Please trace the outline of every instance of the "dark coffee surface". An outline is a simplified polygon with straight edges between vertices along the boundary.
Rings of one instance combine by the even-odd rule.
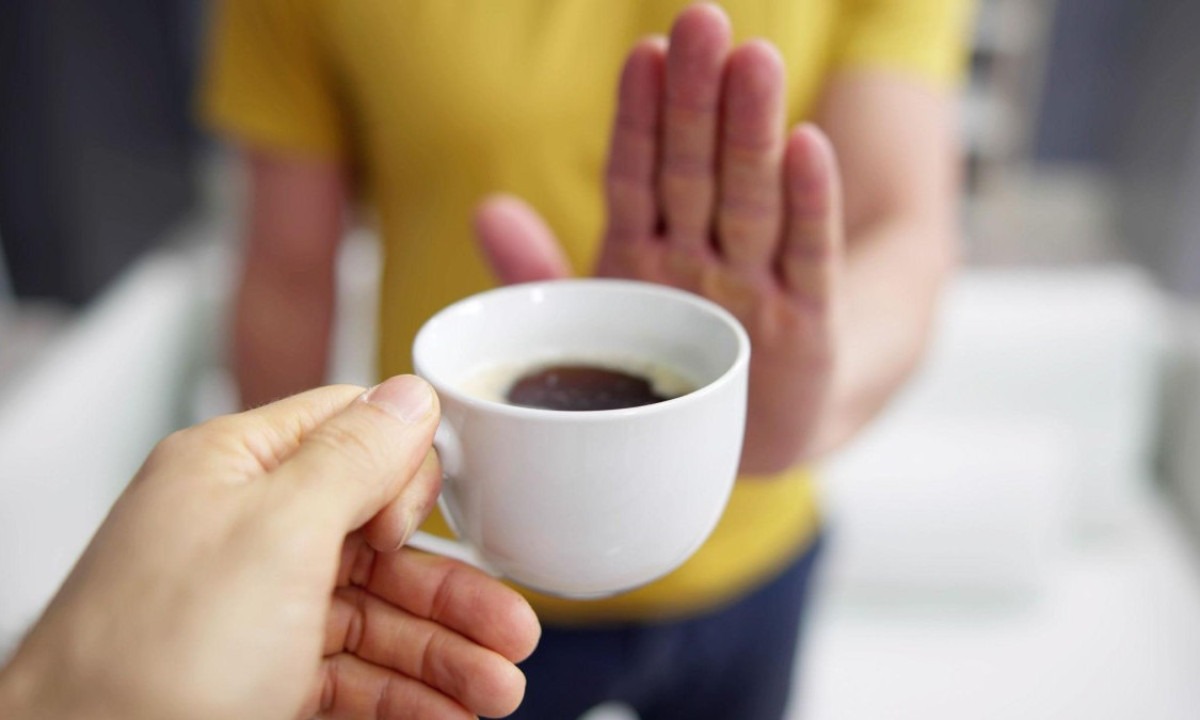
[[[660,402],[672,398],[656,393],[651,383],[646,378],[612,369],[583,365],[558,365],[535,371],[518,379],[508,391],[506,398],[511,404],[545,409],[571,411],[607,410],[640,406]]]

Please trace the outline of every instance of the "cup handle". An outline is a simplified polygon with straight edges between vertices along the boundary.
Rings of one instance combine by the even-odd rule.
[[[499,576],[499,572],[485,561],[479,552],[470,545],[460,540],[442,537],[418,530],[411,535],[406,544],[408,547],[460,561],[477,568],[493,576]]]
[[[493,576],[500,576],[499,572],[486,561],[478,550],[463,540],[442,537],[418,530],[411,535],[405,545],[419,550],[457,560],[473,566]],[[443,421],[437,428],[433,444],[438,454],[443,473],[443,483],[455,477],[461,472],[462,462],[462,449],[457,436],[449,425]],[[454,533],[459,533],[447,508],[444,491],[438,498],[438,506]]]

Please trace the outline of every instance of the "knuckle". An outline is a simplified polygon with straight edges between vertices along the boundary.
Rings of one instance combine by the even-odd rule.
[[[801,316],[811,320],[816,319],[823,320],[828,318],[832,307],[832,300],[821,283],[810,279],[793,278],[788,282],[792,291],[791,296],[796,310]]]
[[[755,258],[761,260],[764,265],[769,262],[773,251],[774,237],[774,228],[770,223],[754,218],[741,218],[722,216],[719,223],[719,241],[722,257],[726,259],[740,259]]]
[[[739,159],[751,162],[756,162],[765,158],[770,158],[777,162],[781,151],[781,145],[778,134],[769,127],[764,128],[740,129],[727,128],[723,134],[724,150],[729,154]]]
[[[785,248],[787,259],[792,262],[810,265],[820,265],[828,263],[833,257],[833,249],[828,243],[807,241],[794,241],[788,243]]]
[[[610,189],[617,187],[627,187],[641,191],[652,185],[653,173],[647,168],[635,167],[628,163],[609,162],[605,175],[606,181]]]
[[[158,456],[178,454],[192,447],[196,444],[194,438],[197,428],[186,429],[174,431],[158,442],[154,448],[151,456]]]
[[[701,180],[706,182],[711,181],[714,169],[711,155],[701,152],[679,151],[664,155],[661,165],[662,178],[665,183],[672,178],[691,181]]]
[[[666,229],[666,234],[674,236],[680,233],[693,233],[706,236],[710,232],[712,225],[711,211],[715,199],[712,185],[704,182],[691,182],[689,178],[675,177],[663,177],[660,182],[659,195],[662,199]]]
[[[203,449],[210,441],[210,435],[211,431],[206,424],[190,428],[175,431],[158,442],[149,455],[146,463],[147,467],[155,467],[190,456]]]
[[[715,92],[701,92],[687,91],[682,88],[672,87],[667,94],[665,112],[668,124],[710,123],[715,122],[719,109],[719,98]]]
[[[357,587],[346,587],[335,590],[338,597],[345,601],[350,615],[347,620],[344,647],[347,652],[358,654],[363,650],[367,639],[371,636],[368,629],[368,620],[369,614],[367,610],[368,594]]]
[[[788,191],[788,211],[795,218],[823,219],[830,214],[830,200],[825,193],[802,187],[797,187],[793,184]]]
[[[722,195],[719,205],[719,213],[742,222],[758,223],[773,225],[779,222],[780,206],[776,199],[764,194],[741,193],[727,190]]]

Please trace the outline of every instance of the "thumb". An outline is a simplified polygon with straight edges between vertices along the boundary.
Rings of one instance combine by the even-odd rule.
[[[569,263],[551,230],[537,212],[522,200],[512,196],[498,195],[485,199],[476,210],[474,224],[478,240],[493,272],[503,285],[565,278],[571,275]]]
[[[297,499],[320,513],[332,513],[341,532],[348,532],[361,526],[396,498],[410,483],[421,467],[431,446],[439,415],[437,396],[426,382],[414,376],[404,375],[390,378],[349,403],[344,409],[307,433],[295,451],[271,475],[273,480],[284,484]],[[428,506],[430,498],[413,497],[413,513]],[[436,484],[427,485],[429,493],[437,494]]]

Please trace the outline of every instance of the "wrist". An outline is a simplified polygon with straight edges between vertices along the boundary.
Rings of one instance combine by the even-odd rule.
[[[101,709],[104,705],[103,700],[91,693],[82,693],[77,685],[65,679],[69,674],[48,663],[37,661],[18,653],[7,666],[0,668],[0,720],[103,720],[114,717],[121,717],[127,720],[136,720],[130,716],[113,714]]]
[[[7,720],[32,720],[36,717],[34,711],[37,682],[35,675],[26,671],[25,667],[13,658],[8,665],[0,667],[0,718]]]

